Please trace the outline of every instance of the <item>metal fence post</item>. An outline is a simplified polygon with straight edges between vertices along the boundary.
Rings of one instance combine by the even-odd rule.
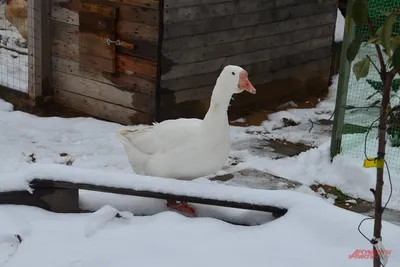
[[[355,25],[352,20],[346,20],[345,29],[350,29],[347,31],[345,31],[341,50],[341,54],[339,75],[337,93],[335,107],[335,113],[332,132],[330,152],[331,156],[331,160],[338,154],[340,153],[341,147],[342,136],[343,132],[345,115],[348,89],[349,79],[351,72],[351,65],[348,61],[346,57],[347,48],[351,42],[354,38],[355,34]],[[351,12],[351,8],[353,1],[349,1],[347,7],[347,13]]]

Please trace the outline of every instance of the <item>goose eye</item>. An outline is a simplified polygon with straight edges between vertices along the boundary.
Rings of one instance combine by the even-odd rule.
[[[234,71],[233,73],[232,71],[232,75],[235,75]]]

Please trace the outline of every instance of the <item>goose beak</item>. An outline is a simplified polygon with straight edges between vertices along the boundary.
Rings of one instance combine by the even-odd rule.
[[[239,75],[239,83],[238,85],[239,89],[247,91],[252,94],[256,94],[256,90],[252,84],[248,79],[248,73],[245,71],[241,71]]]

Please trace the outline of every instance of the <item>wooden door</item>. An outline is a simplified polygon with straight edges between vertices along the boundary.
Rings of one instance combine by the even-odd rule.
[[[152,123],[155,112],[155,94],[157,81],[158,49],[159,0],[52,0],[52,55],[53,69],[52,74],[56,101],[64,106],[87,113],[93,116],[126,124]]]
[[[87,65],[111,74],[122,73],[152,79],[156,78],[158,36],[158,20],[159,14],[158,5],[157,1],[128,0],[121,1],[111,0],[83,0],[80,5],[79,16],[79,32],[80,60]]]
[[[97,69],[109,72],[114,73],[116,68],[115,65],[115,46],[110,43],[110,42],[115,40],[116,32],[115,33],[117,14],[117,8],[97,4],[81,2],[79,13],[79,45],[80,61],[85,63],[85,65],[93,67]]]

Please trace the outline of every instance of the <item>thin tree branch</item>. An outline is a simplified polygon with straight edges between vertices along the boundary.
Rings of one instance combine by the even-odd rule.
[[[379,44],[375,44],[376,52],[377,50],[378,58],[380,63],[381,69],[380,73],[382,74],[386,73],[386,68],[382,52],[381,47],[380,48]],[[376,33],[373,27],[373,24],[369,16],[367,17],[368,27],[370,31],[371,35],[372,38],[376,38]],[[384,77],[383,75],[382,77]]]
[[[379,74],[380,72],[378,68],[374,62],[372,60],[369,55],[366,55],[366,56],[375,68],[376,69]]]

